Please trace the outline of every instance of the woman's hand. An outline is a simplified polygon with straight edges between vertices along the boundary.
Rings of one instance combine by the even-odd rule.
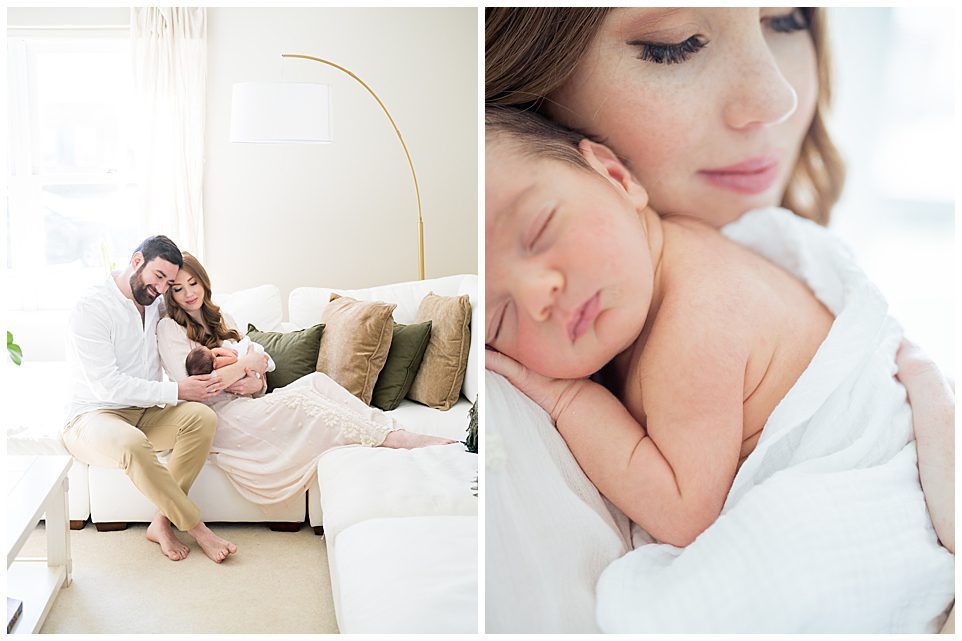
[[[261,374],[260,376],[253,370],[247,369],[245,377],[239,380],[226,389],[227,392],[239,395],[249,396],[258,393],[263,390],[266,380]]]
[[[582,388],[587,383],[587,379],[557,379],[544,376],[529,369],[513,359],[490,348],[485,348],[486,368],[503,376],[546,411],[556,423],[561,415]]]
[[[243,358],[245,369],[255,371],[259,373],[263,376],[266,372],[268,365],[268,358],[266,354],[262,354],[256,351],[252,344],[248,349],[247,353]]]
[[[214,369],[219,369],[224,366],[236,363],[238,359],[236,352],[232,349],[220,347],[215,347],[210,350],[214,358]]]
[[[911,408],[918,457],[919,475],[924,495],[935,530],[942,545],[954,554],[954,457],[955,394],[953,382],[943,375],[936,364],[916,345],[904,339],[895,358],[898,368],[897,377],[906,389]]]

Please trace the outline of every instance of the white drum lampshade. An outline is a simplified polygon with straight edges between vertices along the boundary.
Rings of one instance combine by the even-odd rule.
[[[237,143],[314,144],[328,143],[332,142],[330,87],[324,84],[284,82],[244,82],[233,84],[230,140]]]

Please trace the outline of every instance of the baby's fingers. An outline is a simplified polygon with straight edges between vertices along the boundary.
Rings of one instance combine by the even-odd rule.
[[[523,370],[523,366],[513,359],[501,353],[486,347],[485,351],[486,369],[490,370],[503,376],[510,381],[514,381],[521,377]]]

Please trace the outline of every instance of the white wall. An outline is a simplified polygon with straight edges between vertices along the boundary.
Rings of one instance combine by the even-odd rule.
[[[281,61],[280,53],[300,53],[328,59],[348,68],[373,88],[390,111],[404,137],[417,171],[423,207],[426,277],[477,272],[478,240],[478,9],[472,8],[383,9],[259,8],[208,8],[208,84],[204,204],[206,215],[206,263],[217,291],[228,292],[265,283],[277,284],[285,297],[296,286],[319,285],[353,288],[417,279],[417,211],[413,185],[404,155],[389,122],[371,96],[353,78],[313,61]],[[280,79],[329,83],[333,90],[335,144],[319,146],[240,145],[228,143],[231,89],[234,82]],[[5,329],[11,329],[31,360],[62,360],[66,310],[3,311]],[[6,17],[10,27],[123,27],[129,24],[129,8],[9,8]]]
[[[418,176],[423,208],[426,278],[459,273],[477,273],[478,76],[476,8],[333,9],[315,8],[208,8],[208,75],[205,190],[206,264],[218,291],[230,291],[264,283],[278,284],[285,298],[292,288],[308,284],[356,288],[417,278],[417,210],[414,188],[403,151],[384,113],[360,84],[342,72],[313,61],[280,59],[281,53],[299,53],[327,59],[349,69],[371,86],[388,108],[406,141]],[[324,82],[332,86],[335,142],[330,145],[247,145],[229,143],[230,97],[234,82],[282,80]]]

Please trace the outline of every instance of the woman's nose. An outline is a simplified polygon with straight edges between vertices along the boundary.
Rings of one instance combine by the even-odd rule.
[[[735,65],[733,77],[724,111],[724,117],[727,125],[736,129],[744,129],[756,126],[775,125],[785,121],[795,112],[798,103],[797,92],[784,76],[764,38],[759,37],[757,42],[744,51],[741,57],[741,64]]]
[[[550,316],[553,307],[564,286],[564,278],[559,271],[551,269],[544,269],[531,274],[523,279],[521,297],[523,301],[523,305],[530,316],[538,321],[547,320]]]

